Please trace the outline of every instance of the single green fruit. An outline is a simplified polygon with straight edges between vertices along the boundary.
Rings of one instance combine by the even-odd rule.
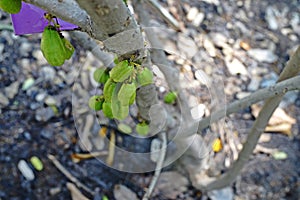
[[[101,68],[97,68],[99,69],[96,69],[93,75],[93,77],[96,82],[105,84],[108,80],[109,78],[109,74],[106,69]]]
[[[105,73],[105,69],[101,68],[99,68],[95,70],[93,74],[93,77],[96,82],[100,83],[101,78],[104,74]]]
[[[127,60],[123,60],[125,61],[120,62],[111,70],[109,74],[110,74],[111,79],[115,81],[116,82],[123,82],[131,76],[133,72],[134,68],[133,66],[129,65]]]
[[[61,66],[64,62],[66,59],[65,46],[63,41],[59,33],[54,26],[48,25],[50,26],[45,27],[44,31],[42,35],[41,44],[41,50],[44,56],[50,65],[57,66]]]
[[[122,105],[121,101],[118,98],[118,94],[120,90],[122,83],[117,83],[116,87],[114,91],[111,99],[112,111],[113,116],[115,119],[122,120],[126,118],[128,116],[129,112],[129,105]]]
[[[37,157],[36,156],[32,156],[30,159],[30,161],[33,166],[36,170],[41,171],[43,168],[43,164],[41,160]]]
[[[138,123],[136,126],[136,132],[140,135],[146,136],[149,132],[149,125],[147,123],[143,122],[142,123]]]
[[[101,83],[105,84],[110,78],[110,77],[109,73],[106,69],[104,73],[100,78],[100,83]]]
[[[90,108],[96,111],[101,110],[104,102],[104,97],[99,95],[94,95],[96,96],[92,96],[89,100],[89,103],[88,104]]]
[[[67,39],[63,38],[62,39],[65,49],[65,59],[67,59],[67,60],[71,58],[74,52],[74,48],[72,44]]]
[[[168,104],[174,104],[177,98],[177,93],[175,92],[168,92],[164,97],[164,102]]]
[[[144,67],[144,68],[141,72],[137,74],[137,82],[139,86],[145,86],[153,83],[153,73],[146,67]]]
[[[19,12],[20,12],[22,5],[21,0],[0,0],[0,8],[4,10],[3,11],[7,12],[11,14],[15,14]]]
[[[105,102],[104,102],[102,106],[102,111],[104,115],[105,116],[111,119],[113,119],[113,116],[111,107],[111,103]]]
[[[127,134],[131,134],[132,132],[132,128],[128,125],[123,123],[119,123],[118,126],[118,130],[122,132]]]
[[[133,83],[123,83],[118,93],[118,96],[117,97],[123,106],[128,106],[132,96],[133,96],[135,92],[136,94],[136,85]]]
[[[107,102],[110,102],[114,91],[116,87],[116,83],[111,79],[108,79],[105,84],[104,86],[103,93],[104,97]]]

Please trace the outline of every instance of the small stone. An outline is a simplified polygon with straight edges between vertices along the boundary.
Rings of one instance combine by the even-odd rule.
[[[211,57],[215,57],[216,55],[216,48],[214,46],[213,42],[207,38],[205,39],[204,40],[203,45],[206,50]]]
[[[23,133],[24,138],[29,141],[32,139],[32,138],[30,133],[26,131],[26,132]]]
[[[40,93],[36,95],[35,99],[37,102],[41,102],[46,98],[47,94],[45,93]]]
[[[211,38],[213,43],[218,47],[220,47],[224,48],[224,46],[228,46],[227,41],[228,43],[228,40],[226,36],[221,33],[219,33],[215,32],[217,33],[212,33],[210,34],[210,38]]]
[[[268,49],[251,49],[248,51],[248,55],[253,58],[259,62],[273,63],[277,61],[278,60],[278,56],[273,53],[273,52]]]
[[[22,174],[27,180],[31,181],[35,179],[35,176],[33,172],[25,160],[20,160],[18,163],[18,168]]]
[[[275,12],[277,11],[273,8],[269,6],[269,7],[266,8],[266,13],[265,18],[268,24],[268,27],[272,30],[276,30],[278,29],[278,25],[274,12]]]
[[[189,21],[193,21],[196,17],[199,12],[197,8],[196,7],[192,7],[189,11],[187,15],[187,20]]]
[[[13,83],[12,84],[5,88],[5,92],[6,96],[10,99],[13,99],[18,92],[19,86],[20,85],[18,81],[17,81]]]
[[[229,71],[231,75],[248,75],[248,72],[245,66],[242,62],[235,58],[230,62],[231,61],[225,61],[227,68]]]
[[[31,52],[32,46],[31,44],[27,42],[24,42],[20,45],[19,50],[21,55],[25,57],[28,57],[30,50]]]
[[[52,81],[55,77],[56,76],[56,72],[54,68],[53,67],[45,66],[46,67],[41,68],[40,72],[41,78],[42,76],[44,80],[48,81]]]
[[[216,190],[209,191],[207,194],[211,200],[221,200],[219,199],[226,200],[232,200],[234,195],[232,189],[233,188],[227,187],[225,188],[224,188]]]
[[[0,94],[0,105],[7,106],[9,104],[9,100],[6,96],[1,93]]]
[[[34,85],[35,81],[32,77],[27,79],[26,79],[23,84],[22,86],[22,90],[27,90]]]
[[[49,106],[56,105],[57,103],[56,99],[55,98],[51,96],[47,96],[45,100],[45,103]]]
[[[205,17],[205,14],[203,13],[198,13],[197,15],[192,22],[193,25],[197,27],[201,26],[200,25],[203,21]]]
[[[191,109],[191,112],[190,110],[193,119],[198,120],[202,119],[205,114],[205,112],[206,106],[204,104],[200,104],[196,106]]]
[[[42,121],[46,122],[47,121],[51,118],[55,116],[55,114],[52,108],[50,107],[46,107],[48,108],[41,108],[36,111],[35,119],[38,121]]]
[[[56,187],[54,188],[50,188],[49,193],[52,197],[53,196],[61,192],[61,188],[60,187]]]
[[[35,50],[34,52],[33,50],[33,54],[32,52],[34,58],[36,58],[38,65],[44,65],[48,64],[46,59],[44,57],[41,50]]]
[[[189,37],[184,36],[180,34],[178,37],[178,41],[177,44],[178,48],[182,54],[189,58],[191,58],[197,53],[198,49],[198,48],[195,42]]]
[[[40,132],[41,137],[45,138],[46,139],[51,139],[53,135],[53,132],[48,129],[42,129]]]
[[[261,78],[256,76],[252,76],[251,80],[248,86],[247,87],[248,91],[256,91],[259,87],[261,79]]]

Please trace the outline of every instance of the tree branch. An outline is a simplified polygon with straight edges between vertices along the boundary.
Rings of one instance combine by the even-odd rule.
[[[266,100],[264,105],[254,123],[249,133],[246,141],[240,153],[238,158],[229,170],[218,179],[204,186],[204,185],[199,184],[198,187],[207,191],[211,190],[218,189],[225,187],[232,183],[238,175],[242,169],[244,165],[248,160],[256,145],[270,118],[275,110],[278,106],[282,99],[285,94],[281,94],[270,98]],[[278,81],[279,82],[292,77],[297,76],[300,71],[300,45],[287,64],[283,71],[280,75]]]
[[[139,28],[133,16],[130,11],[122,0],[76,0],[79,6],[85,10],[91,18],[93,31],[95,38],[103,41],[106,49],[111,52],[117,53],[119,56],[132,51],[142,51],[143,47],[144,47],[143,38]],[[133,54],[131,53],[129,57]]]
[[[298,75],[297,77],[291,78],[289,79],[278,83],[273,86],[266,88],[261,89],[257,91],[242,99],[233,102],[226,106],[226,107],[216,111],[211,114],[215,116],[213,119],[211,116],[204,118],[199,122],[198,129],[198,133],[200,134],[203,129],[207,128],[210,124],[215,122],[224,117],[237,112],[246,108],[257,102],[276,96],[283,94],[284,94],[289,91],[295,90],[299,90],[300,88],[300,78]]]

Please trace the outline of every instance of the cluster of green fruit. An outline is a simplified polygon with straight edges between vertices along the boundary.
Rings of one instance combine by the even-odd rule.
[[[98,95],[92,96],[89,100],[89,107],[96,111],[102,110],[103,114],[107,117],[111,119],[124,120],[128,116],[129,112],[129,107],[134,103],[136,95],[136,91],[138,87],[148,85],[153,83],[153,74],[147,67],[143,67],[138,64],[131,62],[127,60],[122,61],[117,63],[115,67],[109,71],[108,69],[97,69],[94,73],[94,79],[99,83],[104,84],[103,89],[103,95]],[[145,130],[146,126],[149,126],[144,122],[137,125],[137,128]],[[143,133],[146,131],[142,131]]]
[[[45,28],[42,35],[41,44],[41,50],[44,56],[50,65],[55,66],[61,66],[65,61],[66,60],[70,59],[72,55],[74,52],[74,48],[70,42],[65,38],[64,37],[59,30],[59,24],[55,21],[53,20],[53,16],[49,14],[46,14],[46,18],[49,20],[49,25],[45,27]],[[51,21],[54,25],[50,25]]]
[[[22,4],[21,5],[21,0],[0,0],[0,7],[2,10],[11,14],[16,14],[16,13],[20,12]]]

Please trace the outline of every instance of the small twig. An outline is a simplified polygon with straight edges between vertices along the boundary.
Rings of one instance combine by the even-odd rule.
[[[165,158],[167,146],[167,140],[166,133],[164,132],[161,133],[162,141],[162,145],[159,158],[158,159],[154,175],[152,178],[151,182],[148,189],[147,190],[144,196],[143,195],[143,200],[148,200],[150,197],[154,189],[160,175],[163,165]]]
[[[110,137],[109,148],[108,156],[106,162],[108,166],[112,166],[113,164],[114,156],[115,152],[116,138],[114,130],[113,129],[110,133]]]
[[[82,183],[75,177],[69,172],[67,170],[56,158],[56,157],[50,154],[48,154],[48,157],[52,162],[57,169],[62,173],[71,181],[76,184],[76,186],[83,189],[87,192],[94,196],[95,194],[95,192],[94,192],[85,185]]]
[[[271,155],[279,150],[276,149],[268,148],[262,146],[258,144],[257,144],[254,150],[254,153],[262,152],[263,153]]]
[[[153,8],[169,25],[176,30],[180,30],[180,27],[178,22],[165,8],[161,6],[157,0],[145,0],[145,2]]]

